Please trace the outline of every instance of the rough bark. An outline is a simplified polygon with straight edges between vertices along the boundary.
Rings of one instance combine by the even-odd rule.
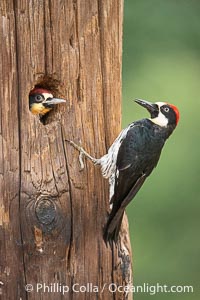
[[[108,183],[102,177],[99,169],[86,160],[85,170],[79,171],[78,154],[64,139],[70,139],[84,146],[87,151],[97,158],[103,155],[121,129],[121,65],[122,43],[122,0],[76,0],[56,1],[1,0],[0,45],[1,56],[0,67],[0,112],[1,116],[0,131],[0,299],[124,299],[132,296],[124,293],[111,293],[108,288],[109,284],[126,285],[131,283],[131,252],[128,234],[128,226],[125,219],[119,245],[112,249],[103,242],[102,234],[109,210],[108,197]],[[36,85],[51,88],[57,96],[61,96],[68,100],[66,105],[61,105],[49,114],[44,123],[30,113],[28,106],[28,93]],[[99,292],[90,291],[76,293],[71,290],[77,282],[78,286],[90,284],[99,288]],[[25,284],[32,284],[34,290],[26,293]],[[62,290],[64,286],[70,287],[63,297]],[[44,284],[53,288],[50,292],[44,289]],[[37,291],[37,284],[43,284],[42,288]]]

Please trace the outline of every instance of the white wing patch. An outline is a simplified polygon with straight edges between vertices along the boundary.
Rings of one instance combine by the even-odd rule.
[[[116,169],[117,158],[119,149],[121,145],[121,144],[126,137],[127,133],[128,132],[130,128],[134,126],[134,123],[131,123],[128,127],[121,131],[120,133],[109,149],[107,154],[103,156],[99,159],[99,163],[101,166],[101,170],[103,177],[108,178],[109,178],[110,192],[110,201],[114,193],[115,179],[116,176],[119,176],[119,171],[117,170]]]
[[[129,126],[120,132],[120,133],[109,149],[107,154],[106,154],[99,159],[99,162],[101,166],[101,169],[103,177],[108,178],[114,173],[115,173],[117,157],[119,149],[123,140],[126,138],[127,133],[131,126],[130,124]]]

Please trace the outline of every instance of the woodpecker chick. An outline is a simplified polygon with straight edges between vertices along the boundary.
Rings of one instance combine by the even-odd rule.
[[[109,149],[107,154],[98,159],[93,158],[84,150],[72,142],[70,142],[71,144],[94,163],[101,166],[102,176],[109,179],[110,189],[110,202],[112,206],[110,214],[105,228],[104,237],[106,242],[112,243],[112,241],[117,242],[118,237],[125,209],[129,202],[134,198],[146,179],[157,165],[161,152],[165,142],[172,133],[179,121],[179,112],[176,106],[167,103],[161,102],[152,103],[141,99],[136,99],[135,102],[147,109],[151,117],[136,121],[131,124],[121,132]]]
[[[32,113],[32,114],[37,115],[43,116],[47,113],[56,105],[60,103],[66,102],[66,100],[53,97],[52,92],[46,89],[40,88],[35,88],[29,92],[29,108]]]

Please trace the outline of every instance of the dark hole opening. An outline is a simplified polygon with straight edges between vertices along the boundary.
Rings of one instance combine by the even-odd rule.
[[[36,88],[48,90],[55,98],[61,98],[65,99],[63,91],[64,90],[64,86],[62,85],[60,80],[56,79],[53,75],[44,75],[40,76],[35,85],[33,89],[31,89],[31,91]],[[57,105],[51,109],[51,110],[43,115],[40,115],[40,122],[44,125],[51,123],[53,120],[52,115],[53,117],[53,115],[57,109]],[[30,97],[29,100],[30,102]]]

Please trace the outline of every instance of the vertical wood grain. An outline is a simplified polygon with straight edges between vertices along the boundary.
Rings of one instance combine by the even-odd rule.
[[[25,297],[25,292],[24,287],[25,279],[23,259],[23,251],[20,218],[20,206],[19,202],[20,196],[20,161],[19,138],[19,118],[18,95],[18,76],[17,72],[16,41],[16,32],[14,8],[11,1],[2,1],[0,4],[0,53],[1,56],[0,61],[0,296],[3,299],[20,299]]]
[[[101,0],[29,1],[25,0],[13,1],[3,0],[1,14],[2,42],[0,46],[3,57],[2,65],[1,104],[1,117],[0,147],[2,163],[0,167],[1,191],[5,196],[0,208],[0,233],[3,241],[0,249],[4,268],[9,264],[15,274],[2,288],[3,296],[21,294],[22,299],[127,299],[124,293],[112,294],[108,289],[108,285],[113,282],[125,285],[131,280],[131,252],[126,223],[123,231],[123,248],[111,248],[104,243],[102,235],[109,211],[108,196],[108,183],[102,177],[99,169],[85,160],[85,169],[81,172],[78,160],[78,154],[64,139],[71,139],[80,144],[93,156],[99,157],[105,153],[121,129],[121,67],[122,45],[122,0]],[[60,82],[59,88],[63,97],[67,100],[66,105],[61,105],[51,112],[45,125],[28,111],[28,94],[41,77],[47,75]],[[74,283],[85,285],[90,282],[101,289],[107,284],[103,293],[67,293],[63,298],[62,294],[46,293],[42,291],[25,294],[24,283],[33,284],[35,289],[37,283],[44,283],[48,285],[55,283],[69,286],[71,290]],[[9,291],[11,284],[15,280],[14,292]],[[11,260],[11,251],[15,252]],[[6,255],[6,247],[10,248]],[[129,261],[125,267],[123,263]]]

